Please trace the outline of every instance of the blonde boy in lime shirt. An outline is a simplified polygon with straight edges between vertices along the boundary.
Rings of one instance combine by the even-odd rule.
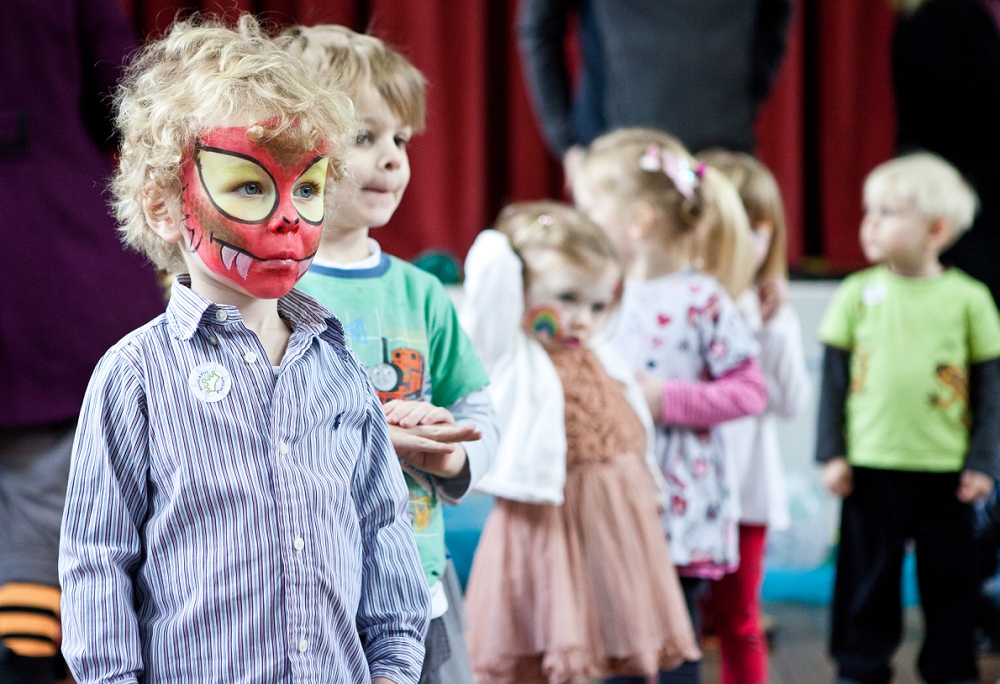
[[[458,320],[447,293],[436,278],[405,262],[386,255],[369,235],[369,229],[385,225],[396,210],[411,176],[406,143],[424,126],[425,88],[422,74],[402,56],[378,40],[335,25],[293,29],[284,37],[286,48],[312,66],[321,85],[350,94],[362,124],[346,161],[347,178],[330,193],[322,240],[317,257],[298,286],[332,309],[343,322],[348,344],[367,367],[372,383],[382,400],[393,444],[400,457],[409,491],[412,524],[431,595],[431,618],[421,683],[471,683],[472,677],[461,628],[461,591],[446,555],[441,501],[458,501],[488,469],[499,440],[493,407],[485,391],[488,378]]]
[[[888,684],[892,676],[889,663],[901,637],[900,574],[907,539],[915,539],[920,589],[927,629],[918,667],[924,679],[931,683],[979,681],[973,628],[978,579],[974,557],[972,504],[986,496],[993,488],[1000,434],[1000,319],[987,287],[957,270],[943,268],[938,257],[971,223],[976,208],[976,195],[953,167],[935,155],[920,153],[889,161],[872,171],[865,184],[866,212],[860,239],[867,259],[879,265],[847,278],[836,294],[819,331],[825,350],[817,452],[827,489],[844,499],[832,614],[831,653],[839,665],[840,683]]]

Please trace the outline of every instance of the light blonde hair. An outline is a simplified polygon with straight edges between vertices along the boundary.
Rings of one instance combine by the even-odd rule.
[[[507,236],[513,249],[524,265],[525,288],[537,274],[532,267],[541,252],[555,252],[574,265],[588,272],[599,273],[608,267],[613,268],[620,282],[624,275],[624,266],[616,248],[604,231],[587,217],[569,205],[549,200],[515,203],[503,208],[493,228]],[[620,287],[616,294],[616,303],[620,299],[621,291]]]
[[[278,39],[284,49],[310,66],[320,85],[337,90],[343,90],[355,98],[363,87],[373,87],[396,117],[416,133],[424,131],[426,114],[426,81],[421,72],[401,54],[376,37],[358,33],[340,25],[319,25],[311,27],[296,26],[286,30]]]
[[[779,187],[773,174],[761,161],[746,153],[717,149],[710,149],[699,154],[697,158],[723,173],[732,183],[738,192],[752,228],[760,223],[769,223],[772,229],[772,236],[766,255],[756,274],[756,278],[787,278],[788,273],[787,258],[787,228],[786,217]]]
[[[611,193],[621,207],[644,203],[681,235],[693,234],[697,228],[703,231],[704,254],[699,255],[702,269],[717,279],[731,296],[739,296],[749,285],[753,276],[753,266],[747,217],[735,189],[722,173],[712,168],[699,169],[700,164],[674,136],[653,129],[627,128],[610,132],[596,139],[588,149],[580,173],[586,173],[596,191]],[[701,172],[690,197],[685,196],[664,171],[645,171],[639,163],[651,145],[668,152]]]
[[[225,125],[251,125],[247,136],[259,142],[281,137],[302,150],[312,149],[325,140],[330,146],[330,174],[335,180],[343,176],[345,138],[356,130],[353,107],[346,95],[318,87],[308,76],[302,66],[267,37],[253,15],[240,15],[235,31],[214,20],[197,17],[174,23],[164,37],[143,47],[127,68],[115,98],[116,120],[122,139],[119,167],[112,182],[113,204],[124,242],[147,255],[158,267],[174,272],[185,268],[179,244],[167,244],[147,225],[142,201],[149,195],[168,203],[181,201],[181,165],[201,129]]]
[[[930,220],[941,219],[946,221],[951,232],[951,242],[955,241],[971,226],[979,206],[978,196],[975,191],[954,166],[936,154],[925,152],[918,152],[896,158],[879,165],[869,173],[864,185],[864,198],[867,205],[876,198],[888,195],[902,202],[910,203],[925,217]]]

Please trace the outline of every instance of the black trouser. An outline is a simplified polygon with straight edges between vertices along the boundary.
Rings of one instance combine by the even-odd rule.
[[[701,599],[708,585],[707,580],[693,577],[680,577],[681,585],[696,637],[700,634],[701,624]],[[675,669],[668,671],[659,671],[658,676],[658,684],[700,684],[700,661],[686,661]],[[647,680],[643,677],[620,676],[604,680],[606,684],[645,684]]]
[[[925,473],[854,468],[854,492],[843,501],[840,544],[832,610],[831,655],[839,664],[839,676],[866,684],[888,684],[892,676],[890,661],[902,637],[901,571],[907,539],[915,539],[918,579],[927,632],[917,665],[921,676],[931,684],[978,679],[974,635],[975,609],[978,586],[972,507],[957,500],[959,473]]]

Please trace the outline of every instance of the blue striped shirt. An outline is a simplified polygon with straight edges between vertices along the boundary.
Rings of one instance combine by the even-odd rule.
[[[428,613],[427,589],[408,520],[408,496],[377,398],[356,358],[346,349],[340,322],[318,303],[296,290],[278,301],[279,313],[293,331],[277,377],[257,336],[244,325],[236,307],[215,305],[191,291],[183,277],[177,279],[167,312],[122,340],[98,364],[87,391],[75,444],[63,524],[60,563],[65,658],[78,682],[262,683],[299,682],[366,684],[379,675],[401,684],[418,682]]]

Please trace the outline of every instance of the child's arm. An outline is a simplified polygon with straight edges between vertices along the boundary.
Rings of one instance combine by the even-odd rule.
[[[816,460],[823,465],[823,483],[831,493],[840,496],[848,496],[853,489],[853,471],[846,458],[847,451],[846,438],[846,404],[850,386],[850,373],[851,351],[825,345],[824,352],[817,433]]]
[[[773,319],[763,327],[759,339],[761,345],[760,362],[768,390],[768,410],[781,418],[790,419],[802,412],[808,403],[812,386],[806,362],[798,318],[790,307],[783,307]]]
[[[970,503],[983,499],[992,490],[998,450],[1000,446],[1000,358],[971,365],[969,378],[970,400],[973,422],[970,432],[969,448],[958,494],[960,500]]]
[[[372,679],[384,677],[399,684],[412,684],[419,680],[424,655],[423,639],[428,625],[429,605],[426,583],[410,526],[408,494],[390,442],[382,408],[372,389],[370,395],[363,439],[363,452],[359,457],[351,487],[361,533],[362,585],[356,622],[365,650]]]
[[[695,428],[710,428],[727,421],[761,413],[767,406],[767,388],[757,360],[751,357],[711,381],[697,381],[669,380],[661,382],[642,372],[637,373],[652,414],[665,425],[680,425]]]
[[[143,544],[139,529],[147,513],[148,429],[144,388],[138,370],[119,352],[112,351],[99,362],[85,396],[72,458],[62,529],[59,565],[62,590],[63,654],[77,682],[136,682],[143,672],[143,665],[135,607],[133,576],[142,559]]]
[[[397,454],[410,465],[430,474],[444,497],[449,501],[457,502],[477,483],[488,470],[499,444],[499,432],[495,410],[491,399],[483,388],[469,393],[445,409],[425,402],[393,401],[383,405],[389,427],[389,434]]]

